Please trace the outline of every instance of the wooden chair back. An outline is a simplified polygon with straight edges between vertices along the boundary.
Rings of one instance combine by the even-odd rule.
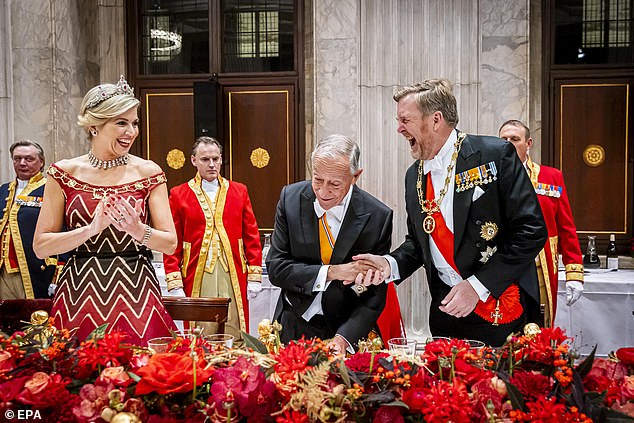
[[[172,319],[186,321],[213,322],[218,323],[218,332],[223,333],[225,329],[225,325],[228,315],[228,308],[231,298],[205,297],[194,298],[188,297],[163,297],[163,302]]]
[[[200,298],[178,297],[162,297],[163,302],[170,316],[175,320],[189,321],[216,322],[220,333],[224,332],[228,314],[228,307],[231,298],[220,298],[204,297]],[[9,335],[23,328],[30,319],[31,313],[38,310],[43,310],[50,313],[52,305],[52,299],[38,299],[32,300],[19,299],[15,300],[0,300],[0,330]]]

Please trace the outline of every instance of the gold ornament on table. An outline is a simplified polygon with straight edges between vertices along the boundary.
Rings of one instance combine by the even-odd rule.
[[[28,328],[24,330],[24,339],[26,340],[31,339],[44,347],[48,346],[49,338],[53,336],[57,330],[56,327],[51,324],[49,320],[49,313],[43,310],[37,310],[31,314]]]
[[[366,352],[377,352],[385,348],[382,340],[380,336],[373,330],[368,334],[367,339],[363,339],[358,341],[357,345],[359,353]]]
[[[118,412],[110,421],[110,423],[141,423],[141,421],[138,416],[132,413],[126,412]]]
[[[541,329],[538,324],[534,323],[529,323],[524,326],[524,327],[523,331],[525,336],[531,339],[535,338],[541,331]]]
[[[282,326],[276,321],[271,323],[269,319],[263,319],[258,325],[258,334],[260,335],[258,339],[265,345],[269,353],[279,353],[280,342],[279,333],[281,332]]]

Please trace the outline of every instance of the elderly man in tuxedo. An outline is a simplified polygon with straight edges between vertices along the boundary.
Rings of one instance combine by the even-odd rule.
[[[355,142],[342,135],[332,135],[320,141],[312,153],[311,159],[313,171],[312,180],[300,182],[284,187],[277,206],[271,247],[266,262],[271,283],[283,289],[274,317],[283,325],[281,340],[285,343],[302,337],[311,338],[331,339],[330,345],[339,353],[352,350],[359,339],[366,337],[374,327],[385,305],[387,285],[373,285],[367,288],[362,284],[351,284],[358,277],[369,275],[376,277],[380,272],[367,272],[375,265],[351,261],[353,255],[363,253],[385,254],[391,246],[392,210],[355,184],[363,170],[359,168],[360,149]]]
[[[408,233],[404,242],[387,256],[358,255],[355,259],[379,265],[386,279],[400,282],[424,264],[432,298],[429,320],[431,333],[436,336],[476,339],[494,346],[502,345],[509,334],[521,330],[525,323],[540,321],[539,289],[534,260],[546,240],[547,232],[537,196],[512,144],[493,137],[468,135],[457,130],[458,116],[455,98],[449,80],[434,79],[403,88],[396,92],[398,130],[406,139],[416,160],[406,172],[405,187]]]

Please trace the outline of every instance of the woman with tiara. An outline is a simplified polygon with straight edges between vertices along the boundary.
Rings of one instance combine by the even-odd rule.
[[[55,163],[49,168],[42,208],[35,232],[34,249],[39,258],[69,252],[70,256],[60,274],[51,312],[58,327],[75,331],[81,341],[96,328],[106,323],[108,332],[116,331],[128,333],[127,342],[144,346],[150,338],[169,335],[174,324],[162,303],[158,281],[151,263],[151,249],[168,254],[174,251],[177,240],[169,206],[165,173],[153,162],[128,153],[139,133],[138,109],[140,102],[134,97],[133,90],[122,76],[118,84],[101,84],[88,91],[81,104],[78,122],[89,138],[91,147],[87,154]]]

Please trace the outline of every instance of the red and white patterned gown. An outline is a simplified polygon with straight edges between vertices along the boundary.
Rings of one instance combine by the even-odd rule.
[[[70,256],[60,275],[51,313],[55,320],[57,327],[72,330],[77,329],[76,333],[80,340],[84,339],[98,326],[108,322],[107,332],[126,332],[129,336],[127,342],[143,346],[152,338],[170,335],[170,329],[176,329],[173,321],[162,303],[159,284],[151,260],[151,252],[146,248],[138,245],[130,235],[111,226],[70,252]],[[128,200],[133,207],[137,199],[143,199],[144,205],[141,220],[146,223],[148,219],[147,200],[152,189],[167,181],[164,173],[125,184],[113,186],[96,186],[80,181],[54,164],[48,169],[48,174],[58,182],[65,194],[65,222],[68,229],[89,225],[93,218],[95,209],[103,195],[116,194]]]

